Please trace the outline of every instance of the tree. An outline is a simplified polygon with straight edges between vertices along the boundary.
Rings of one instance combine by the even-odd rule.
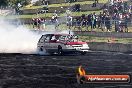
[[[25,5],[27,5],[31,3],[31,0],[0,0],[0,6],[7,6],[16,7],[18,4],[19,3],[24,6]]]
[[[8,1],[6,0],[0,0],[0,6],[7,6],[8,5]]]
[[[16,7],[18,4],[19,3],[22,5],[26,5],[30,4],[31,0],[8,0],[8,4],[11,3],[9,4]]]

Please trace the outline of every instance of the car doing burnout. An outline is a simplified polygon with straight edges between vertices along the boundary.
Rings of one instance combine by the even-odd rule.
[[[86,53],[89,49],[89,47],[87,43],[85,42],[80,41],[78,40],[78,36],[67,34],[44,34],[46,35],[42,35],[38,42],[37,47],[37,48],[39,51],[40,52],[45,52],[45,51],[50,54],[54,54],[63,55],[65,53],[79,53],[83,55],[86,54]]]

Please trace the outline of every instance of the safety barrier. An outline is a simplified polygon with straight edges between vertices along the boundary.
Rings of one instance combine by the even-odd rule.
[[[117,43],[113,43],[99,42],[90,42],[92,43],[88,43],[91,50],[100,51],[108,51],[121,52],[132,52],[132,44],[127,44]]]

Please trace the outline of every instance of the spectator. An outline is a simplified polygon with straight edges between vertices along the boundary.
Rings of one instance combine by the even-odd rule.
[[[73,17],[69,15],[68,17],[67,15],[67,26],[69,26],[69,30],[70,29],[72,25]]]
[[[97,21],[98,27],[99,28],[101,28],[101,23],[102,23],[101,19],[102,17],[102,13],[100,11],[100,13],[97,20],[99,21]]]
[[[57,19],[57,15],[53,14],[52,19],[51,17],[51,22],[54,23],[58,21]]]
[[[130,5],[129,8],[129,13],[131,13],[132,11],[132,5]]]
[[[97,21],[97,17],[94,11],[93,16],[93,21],[94,19],[93,27],[95,30]]]
[[[93,31],[94,27],[94,23],[95,25],[94,21],[95,23],[95,15],[93,13],[91,16],[91,31]]]
[[[40,22],[41,26],[40,24],[41,28],[41,29],[45,29],[45,20],[46,19],[42,18],[40,20],[41,24]]]
[[[126,14],[125,19],[125,23],[124,24],[125,28],[125,32],[128,32],[128,16]]]
[[[92,14],[89,14],[87,17],[87,29],[90,25],[91,27],[92,30],[92,24],[91,20]]]
[[[118,13],[115,17],[115,31],[118,32],[119,32],[119,27],[120,21],[119,23],[119,18]]]
[[[34,18],[32,19],[33,23],[33,28],[37,28],[38,22],[37,23],[37,18]]]
[[[109,15],[108,14],[105,18],[105,24],[108,32],[112,31],[110,30],[111,24],[110,20],[111,20]]]
[[[82,26],[86,26],[87,22],[85,15],[86,14],[82,14],[81,19],[82,22]]]
[[[74,30],[77,26],[78,28],[78,29],[82,31],[81,28],[81,17],[77,17],[76,20],[76,24]]]
[[[99,3],[99,0],[95,0],[95,3]]]
[[[106,13],[103,13],[101,20],[102,22],[101,26],[102,28],[101,27],[102,31],[103,31],[105,27],[105,21]]]

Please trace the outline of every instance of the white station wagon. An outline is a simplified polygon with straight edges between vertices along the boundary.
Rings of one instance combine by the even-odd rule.
[[[73,53],[77,53],[75,54],[79,53],[83,55],[86,54],[86,53],[89,49],[89,47],[87,43],[85,42],[80,41],[78,40],[78,36],[67,34],[44,34],[46,35],[42,35],[38,42],[37,47],[38,51],[42,53],[46,53],[44,52],[51,54],[55,54],[62,55],[66,53],[71,53],[69,54]]]

